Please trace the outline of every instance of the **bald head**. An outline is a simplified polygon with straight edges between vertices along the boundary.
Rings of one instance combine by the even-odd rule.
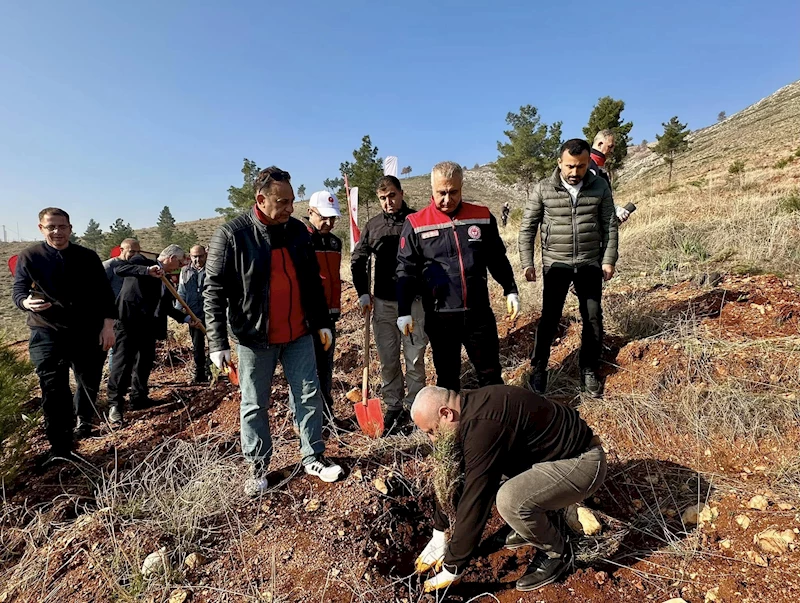
[[[192,266],[197,269],[201,269],[204,268],[207,258],[207,252],[204,246],[200,245],[196,245],[191,248],[190,253],[190,258]]]
[[[427,386],[422,388],[416,396],[411,409],[411,417],[415,424],[434,441],[436,432],[445,425],[456,426],[460,417],[460,397],[456,392],[437,386]]]
[[[131,238],[126,238],[121,242],[120,247],[120,258],[127,261],[132,257],[140,252],[140,245],[137,239]]]

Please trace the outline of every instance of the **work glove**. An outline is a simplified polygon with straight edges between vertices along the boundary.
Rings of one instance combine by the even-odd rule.
[[[622,206],[615,206],[616,216],[620,222],[624,222],[630,217],[630,212]]]
[[[524,273],[525,277],[528,282],[535,282],[536,280],[536,274],[535,267],[531,266],[525,268]]]
[[[408,336],[413,332],[413,319],[411,315],[407,315],[398,317],[397,322],[398,329],[400,330],[403,335]]]
[[[319,336],[324,350],[328,351],[332,344],[333,339],[331,330],[327,328],[323,328],[318,331]]]
[[[372,307],[372,297],[368,294],[364,294],[359,297],[358,301],[361,311],[361,315],[367,315],[371,311]]]
[[[230,364],[231,360],[231,350],[222,350],[210,353],[210,358],[212,362],[215,366],[221,370],[226,366]]]
[[[510,320],[513,321],[518,317],[520,310],[520,302],[519,297],[517,293],[512,293],[507,296],[507,308],[509,315]]]
[[[432,569],[437,571],[441,569],[446,549],[447,542],[444,531],[434,530],[431,539],[417,558],[415,562],[415,570],[419,573],[425,573]]]
[[[461,574],[454,574],[445,568],[433,577],[425,581],[423,587],[425,593],[428,593],[440,590],[446,589],[450,586],[459,582],[461,578]]]

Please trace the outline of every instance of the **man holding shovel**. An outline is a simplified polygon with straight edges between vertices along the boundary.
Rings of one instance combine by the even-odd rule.
[[[425,368],[424,357],[427,340],[424,329],[424,315],[420,298],[415,298],[411,305],[411,313],[416,329],[413,333],[400,333],[397,328],[398,311],[397,292],[397,258],[400,236],[406,217],[415,212],[405,202],[400,182],[395,176],[387,175],[378,182],[377,194],[383,212],[370,219],[363,227],[360,239],[352,255],[351,268],[353,283],[359,296],[359,307],[368,321],[371,310],[376,345],[381,365],[382,387],[381,391],[387,410],[384,420],[386,434],[407,422],[409,410],[415,396],[425,383]],[[374,297],[369,290],[370,255],[375,255]],[[405,384],[400,362],[401,341],[406,365]],[[407,384],[407,396],[404,390]]]
[[[260,171],[254,183],[255,203],[252,209],[220,227],[214,234],[209,245],[204,306],[212,362],[221,369],[231,360],[227,324],[238,342],[239,378],[241,393],[241,442],[243,453],[250,466],[251,477],[245,484],[245,493],[254,496],[268,492],[267,470],[273,449],[268,416],[272,379],[277,363],[281,363],[293,396],[293,409],[300,433],[302,465],[306,473],[327,482],[338,481],[343,469],[324,456],[325,445],[322,438],[323,403],[318,380],[313,338],[319,337],[325,350],[332,344],[332,336],[320,271],[309,232],[301,221],[291,217],[295,198],[289,173],[273,166]]]

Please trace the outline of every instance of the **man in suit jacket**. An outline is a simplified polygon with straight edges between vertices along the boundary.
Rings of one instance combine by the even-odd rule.
[[[108,380],[109,422],[121,423],[125,395],[132,388],[130,399],[131,407],[142,407],[148,405],[148,379],[154,363],[156,339],[166,339],[168,315],[180,323],[186,323],[196,327],[191,318],[173,306],[173,298],[161,280],[161,276],[181,267],[186,261],[185,253],[178,245],[170,245],[161,252],[157,261],[149,260],[139,253],[115,268],[115,273],[125,279],[117,300],[119,317],[115,327],[114,363]]]

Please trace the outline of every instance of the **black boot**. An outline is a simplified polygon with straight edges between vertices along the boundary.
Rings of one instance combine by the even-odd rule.
[[[581,389],[592,397],[601,399],[603,391],[602,383],[593,369],[583,369],[581,376]]]
[[[547,554],[539,551],[531,562],[523,575],[516,583],[516,589],[519,591],[532,591],[555,581],[568,569],[572,562],[572,554],[568,544],[567,552],[558,557],[551,557]]]
[[[384,425],[385,427],[383,435],[386,436],[394,433],[398,433],[402,426],[406,424],[409,418],[408,412],[402,407],[392,408],[387,410],[384,419]]]
[[[545,394],[547,387],[548,375],[546,366],[534,365],[529,378],[529,387],[533,392],[541,395]]]
[[[512,530],[507,536],[505,540],[505,548],[513,550],[519,548],[533,544],[526,540],[517,532]]]

